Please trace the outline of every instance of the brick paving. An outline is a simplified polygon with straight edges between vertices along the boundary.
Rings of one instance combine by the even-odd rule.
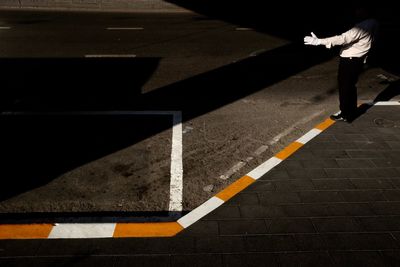
[[[400,106],[374,106],[353,123],[337,123],[312,140],[285,161],[219,208],[173,238],[133,239],[44,240],[0,240],[0,266],[208,266],[394,266],[400,266]]]

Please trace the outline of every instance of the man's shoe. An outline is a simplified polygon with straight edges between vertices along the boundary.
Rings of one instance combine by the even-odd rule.
[[[330,116],[330,120],[331,119],[335,121],[342,121],[347,122],[347,119],[344,117],[343,117],[341,113],[339,114],[334,114]]]

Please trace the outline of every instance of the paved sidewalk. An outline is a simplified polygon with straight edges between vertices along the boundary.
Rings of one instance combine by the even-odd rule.
[[[131,239],[15,240],[0,240],[0,266],[190,266],[341,266],[400,266],[400,106],[374,106],[352,123],[336,123],[316,137],[256,182],[211,213],[173,238]]]

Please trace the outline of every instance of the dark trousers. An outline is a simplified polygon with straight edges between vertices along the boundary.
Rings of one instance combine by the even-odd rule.
[[[339,100],[340,104],[340,108],[342,116],[349,119],[355,118],[357,115],[357,89],[356,85],[360,74],[362,70],[363,66],[364,57],[360,58],[341,58],[340,59],[338,71]]]

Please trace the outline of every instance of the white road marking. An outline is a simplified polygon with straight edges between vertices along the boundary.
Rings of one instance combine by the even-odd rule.
[[[182,149],[182,140],[183,142],[182,134],[182,113],[176,110],[173,114],[172,144],[171,159],[171,167],[170,174],[171,172],[170,183],[170,196],[169,211],[182,211],[182,206],[183,184],[183,172]]]
[[[182,227],[186,228],[188,227],[200,219],[220,206],[225,202],[217,197],[213,197],[207,201],[177,221]]]
[[[84,56],[86,58],[134,58],[137,56],[133,54],[89,54]]]
[[[375,105],[380,106],[395,106],[400,105],[400,102],[398,101],[385,101],[381,102],[376,102]]]
[[[58,224],[53,227],[51,232],[48,238],[51,239],[74,238],[109,238],[113,237],[113,235],[116,225],[115,223],[109,223],[91,224],[93,223],[83,224],[78,223],[74,224]]]
[[[241,31],[251,31],[254,29],[250,28],[242,27],[238,27],[234,30]]]
[[[302,143],[300,144],[305,144],[318,135],[322,132],[321,130],[314,128],[297,140],[297,142]]]
[[[283,161],[279,158],[273,157],[271,158],[262,164],[257,167],[249,173],[247,175],[256,180],[263,176],[265,174],[280,163]]]
[[[4,26],[0,26],[0,30],[9,30],[12,28],[10,27]]]
[[[105,29],[110,30],[144,30],[144,28],[142,27],[108,27]]]
[[[225,180],[229,179],[232,175],[238,171],[247,164],[247,161],[240,161],[231,168],[223,175],[222,174],[219,178],[223,180]],[[250,161],[252,159],[251,157]]]

